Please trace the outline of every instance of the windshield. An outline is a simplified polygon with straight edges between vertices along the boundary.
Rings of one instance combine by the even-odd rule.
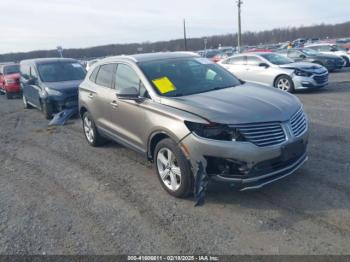
[[[277,54],[269,53],[265,53],[267,54],[260,54],[260,56],[264,58],[270,62],[271,63],[277,65],[283,65],[292,63],[294,62],[290,59],[281,55]]]
[[[85,78],[86,72],[82,65],[77,62],[53,62],[51,63],[39,64],[38,69],[40,77],[43,82],[60,82],[67,81],[82,80]]]
[[[171,59],[155,61],[145,62],[140,63],[139,66],[155,89],[159,95],[170,97],[183,96],[201,93],[219,89],[233,87],[241,84],[239,80],[223,68],[207,59],[203,58],[179,58],[175,59]]]
[[[20,72],[19,65],[11,65],[13,66],[8,66],[4,67],[4,75],[15,74]]]
[[[307,48],[305,49],[300,50],[305,54],[309,56],[317,56],[321,54],[319,52],[312,49]]]

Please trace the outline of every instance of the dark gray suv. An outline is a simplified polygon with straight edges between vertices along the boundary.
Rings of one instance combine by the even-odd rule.
[[[294,95],[255,84],[244,84],[227,70],[209,60],[192,53],[157,53],[149,54],[106,58],[95,64],[89,71],[85,80],[80,86],[79,94],[80,112],[83,122],[83,130],[89,144],[93,146],[101,145],[105,139],[112,139],[139,152],[153,162],[162,186],[173,196],[184,197],[193,191],[194,176],[201,162],[207,174],[215,179],[233,184],[242,190],[255,189],[294,173],[307,159],[306,149],[308,141],[308,121],[300,102]]]

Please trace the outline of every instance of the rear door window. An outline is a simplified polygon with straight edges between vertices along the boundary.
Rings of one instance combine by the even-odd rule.
[[[290,50],[288,51],[288,55],[291,59],[292,58],[296,59],[294,58],[300,58],[301,54],[301,52],[294,50]]]
[[[113,82],[116,65],[114,64],[107,64],[101,66],[96,78],[96,84],[101,86],[109,88],[113,88]]]
[[[245,65],[246,63],[246,56],[241,56],[237,57],[233,57],[227,60],[227,64],[234,65]]]
[[[248,56],[247,59],[247,65],[250,66],[258,66],[263,62],[260,58],[253,56]]]
[[[96,83],[96,79],[98,72],[100,68],[101,67],[96,67],[90,76],[89,80],[90,78],[90,82],[91,81],[95,83]]]

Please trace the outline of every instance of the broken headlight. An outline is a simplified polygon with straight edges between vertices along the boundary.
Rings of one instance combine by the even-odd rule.
[[[209,139],[227,141],[244,141],[244,137],[241,134],[237,128],[226,126],[228,125],[216,124],[217,123],[206,124],[196,123],[185,121],[185,123],[188,129],[195,134],[200,137],[206,138]]]
[[[296,74],[294,75],[305,77],[309,77],[313,74],[309,72],[308,72],[298,69],[296,69],[294,73]]]

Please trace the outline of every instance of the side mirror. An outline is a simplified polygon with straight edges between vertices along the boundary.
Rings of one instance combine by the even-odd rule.
[[[259,67],[269,68],[269,65],[266,63],[261,63],[260,62]]]
[[[37,79],[35,78],[31,78],[27,80],[26,84],[29,85],[36,85],[37,83]]]
[[[117,98],[121,99],[122,100],[140,100],[141,98],[138,89],[134,87],[128,87],[130,88],[125,88],[117,92]]]
[[[303,59],[305,59],[307,57],[304,55],[302,53],[299,57]]]

